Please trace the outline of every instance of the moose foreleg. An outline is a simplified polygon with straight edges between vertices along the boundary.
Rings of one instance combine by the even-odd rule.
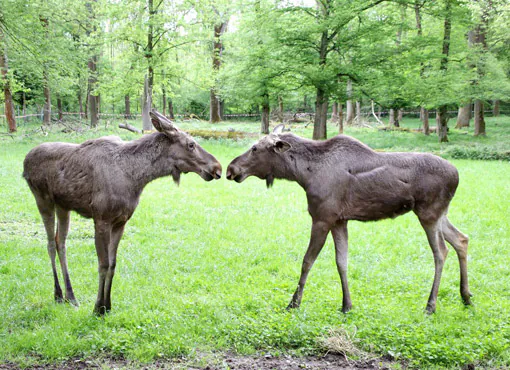
[[[341,281],[343,297],[342,306],[342,312],[347,313],[352,308],[352,304],[349,291],[347,274],[348,258],[348,239],[347,220],[339,222],[331,229],[335,245],[336,257],[336,264]]]
[[[305,284],[310,270],[323,247],[330,229],[324,222],[314,222],[312,226],[311,236],[308,248],[303,260],[300,279],[299,280],[298,286],[287,308],[287,309],[298,308],[300,305]]]
[[[113,227],[111,237],[110,243],[108,251],[108,264],[109,264],[106,276],[105,285],[104,296],[104,300],[106,312],[109,312],[111,309],[111,290],[113,278],[115,273],[116,263],[116,258],[118,246],[123,234],[125,224]]]

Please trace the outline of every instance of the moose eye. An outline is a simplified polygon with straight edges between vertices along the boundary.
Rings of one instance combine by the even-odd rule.
[[[195,149],[195,144],[194,142],[190,142],[188,145],[188,149],[192,151],[193,150]]]
[[[256,146],[253,146],[251,150],[253,151],[251,152],[256,152],[257,150]]]

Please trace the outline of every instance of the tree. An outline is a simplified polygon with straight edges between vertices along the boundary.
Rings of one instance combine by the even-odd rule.
[[[442,55],[440,65],[440,72],[446,74],[448,67],[448,60],[450,49],[451,34],[452,8],[452,0],[445,0],[444,15],[444,29],[442,45]],[[447,129],[447,124],[448,120],[447,113],[448,104],[443,104],[438,108],[439,116],[438,125],[437,130],[439,142],[448,142]]]
[[[14,110],[13,100],[8,73],[7,43],[5,37],[3,29],[4,26],[2,14],[0,12],[0,67],[2,78],[3,88],[5,107],[5,114],[8,125],[9,132],[16,132],[17,130],[15,117]]]

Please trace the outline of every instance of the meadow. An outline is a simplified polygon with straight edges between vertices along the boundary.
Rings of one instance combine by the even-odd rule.
[[[66,133],[55,127],[46,135],[34,125],[21,126],[18,135],[0,137],[0,363],[9,361],[24,365],[80,358],[114,357],[146,363],[159,358],[199,358],[202,354],[230,351],[241,354],[298,355],[327,352],[327,338],[343,335],[360,350],[417,368],[455,368],[467,365],[504,368],[510,366],[510,230],[509,223],[510,165],[509,161],[456,159],[455,153],[500,153],[510,153],[510,118],[489,118],[487,138],[473,138],[467,131],[450,130],[451,143],[438,145],[436,136],[427,137],[411,132],[346,128],[346,132],[379,150],[427,150],[448,157],[459,169],[461,182],[450,208],[449,219],[470,238],[468,270],[474,306],[464,308],[459,293],[459,266],[453,249],[445,264],[435,315],[423,313],[433,278],[433,258],[424,233],[414,214],[375,223],[350,222],[349,278],[354,310],[342,315],[340,282],[335,264],[333,243],[330,236],[309,277],[300,309],[287,312],[285,308],[297,284],[301,263],[309,238],[311,223],[303,190],[294,183],[276,180],[273,189],[267,190],[264,181],[251,177],[241,184],[222,180],[207,183],[194,174],[184,175],[178,188],[169,177],[149,183],[121,241],[112,295],[113,311],[102,319],[91,315],[97,288],[97,261],[93,240],[93,223],[73,213],[67,246],[70,272],[80,308],[53,303],[53,282],[43,226],[30,191],[21,176],[24,155],[41,141],[78,141],[113,133],[127,140],[138,136],[116,128],[114,123],[100,129]],[[203,147],[215,155],[225,168],[234,157],[248,149],[254,138],[238,140],[198,140]],[[213,128],[257,132],[259,123],[226,123]],[[185,129],[211,128],[208,124],[183,122],[178,125]],[[294,133],[311,137],[312,127],[294,126]],[[416,126],[416,121],[409,120],[408,127]],[[329,136],[336,130],[332,125]]]

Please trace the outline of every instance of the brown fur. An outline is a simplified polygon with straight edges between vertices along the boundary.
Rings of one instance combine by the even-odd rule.
[[[470,304],[470,295],[467,279],[467,237],[455,228],[447,219],[447,209],[458,185],[458,172],[450,163],[434,155],[421,153],[379,153],[353,138],[341,135],[325,141],[314,141],[301,138],[289,133],[281,134],[282,128],[280,124],[272,134],[263,138],[248,151],[231,162],[227,170],[227,179],[241,182],[248,176],[256,176],[267,181],[267,185],[271,186],[275,177],[298,182],[305,190],[308,202],[308,210],[312,218],[312,232],[308,250],[305,255],[298,287],[288,307],[299,307],[307,276],[326,239],[331,230],[335,242],[337,266],[342,283],[343,297],[343,312],[349,311],[352,306],[347,281],[347,224],[348,220],[371,221],[396,217],[411,211],[417,215],[427,235],[435,259],[435,274],[433,286],[427,305],[427,312],[434,312],[442,269],[448,251],[444,239],[454,246],[459,258],[461,274],[461,294],[465,304]]]
[[[56,265],[56,253],[58,253],[66,288],[65,300],[77,305],[68,273],[65,242],[69,227],[70,211],[75,211],[81,215],[94,220],[95,230],[95,242],[99,266],[99,289],[94,311],[100,315],[111,309],[110,291],[116,264],[117,249],[126,223],[131,217],[138,204],[141,193],[146,184],[157,178],[170,175],[178,184],[181,173],[196,172],[206,181],[221,178],[221,165],[215,158],[196,143],[191,136],[178,130],[163,116],[153,110],[151,116],[153,124],[159,132],[148,135],[131,142],[123,142],[119,137],[105,137],[87,141],[81,144],[57,143],[43,143],[29,152],[24,161],[24,176],[35,198],[47,232],[48,246],[54,277],[54,295],[56,300],[60,302],[64,300],[58,279]],[[55,233],[55,212],[58,220],[57,230]]]

